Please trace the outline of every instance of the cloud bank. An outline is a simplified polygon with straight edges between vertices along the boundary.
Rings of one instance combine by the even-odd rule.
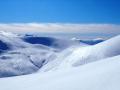
[[[0,23],[0,30],[10,31],[17,32],[35,32],[50,33],[74,33],[72,32],[79,33],[107,33],[120,34],[120,25],[118,24],[78,24],[62,23],[7,23],[9,24],[4,23]]]

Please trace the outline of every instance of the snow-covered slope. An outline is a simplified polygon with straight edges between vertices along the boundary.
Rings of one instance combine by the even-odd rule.
[[[41,90],[94,90],[119,90],[120,88],[120,70],[119,72],[120,66],[120,35],[117,36],[103,42],[99,43],[95,45],[88,45],[81,43],[79,44],[75,42],[76,43],[70,44],[74,41],[55,39],[54,40],[48,37],[49,38],[41,37],[37,39],[43,38],[41,42],[35,44],[31,43],[31,44],[26,42],[23,40],[16,34],[1,31],[0,34],[0,52],[1,50],[0,57],[0,77],[8,77],[10,78],[0,78],[0,90]],[[22,75],[24,76],[11,77],[8,76],[15,76],[17,75]],[[61,50],[60,52],[56,52],[58,48],[63,50]],[[46,43],[51,45],[45,45],[47,40],[51,40]],[[30,74],[31,75],[24,75],[26,74]],[[45,43],[44,42],[46,39]]]
[[[28,74],[33,73],[37,71],[44,65],[50,62],[56,58],[59,53],[58,51],[62,50],[66,48],[75,46],[77,45],[82,46],[86,46],[86,45],[81,43],[81,44],[76,43],[76,41],[73,45],[72,41],[66,40],[54,39],[47,37],[49,38],[43,38],[41,37],[37,39],[42,39],[42,42],[41,40],[37,40],[40,42],[36,44],[32,44],[28,43],[21,39],[23,37],[16,34],[10,32],[6,32],[0,31],[0,64],[0,77],[6,77],[20,75]],[[46,42],[46,44],[48,40],[49,42],[48,43],[52,43],[52,46],[44,45],[43,42]],[[58,43],[57,47],[54,46],[56,42],[57,45]],[[34,38],[33,36],[32,41]],[[46,41],[44,41],[45,39]],[[35,39],[36,41],[36,38]],[[55,47],[52,47],[53,46]],[[57,48],[58,47],[60,48]]]
[[[12,34],[14,33],[8,32],[0,31],[0,41],[4,43],[5,45],[6,43],[6,47],[7,46],[11,49],[15,49],[28,47],[31,45],[27,43],[22,41],[17,34]],[[0,47],[1,49],[2,47],[3,46]]]
[[[120,80],[120,70],[119,72],[120,66],[120,55],[114,57],[105,59],[100,61],[84,65],[79,67],[66,70],[62,69],[61,71],[51,72],[42,73],[38,73],[30,75],[16,77],[10,78],[4,78],[0,79],[0,89],[3,90],[39,90],[119,90],[120,88],[120,84],[119,86]]]
[[[110,57],[117,55],[119,55],[120,53],[120,46],[119,48],[120,42],[120,35],[118,36],[117,36],[113,38],[98,44],[91,46],[83,47],[71,48],[67,49],[64,51],[59,55],[58,56],[56,59],[49,63],[43,66],[41,70],[40,68],[40,71],[46,71],[59,69],[63,68],[67,68],[73,66],[78,66],[89,63],[99,60]]]
[[[55,58],[57,53],[55,53],[56,50],[46,46],[42,45],[38,44],[40,45],[32,45],[23,41],[18,35],[8,32],[5,32],[1,31],[0,34],[0,52],[1,50],[0,59],[0,77],[4,77],[20,75],[29,74],[37,71],[41,67],[43,63],[47,62],[50,60],[50,56],[51,57]]]
[[[82,43],[80,44],[71,44],[71,41],[59,40],[53,40],[52,44],[54,45],[53,42],[58,44],[58,46],[62,47],[66,47],[59,52],[58,52],[54,46],[54,48],[48,45],[44,45],[43,43],[31,44],[24,41],[17,35],[12,33],[6,32],[0,32],[0,50],[5,52],[0,52],[0,77],[7,77],[9,78],[0,78],[0,90],[53,90],[120,90],[120,70],[119,72],[120,66],[120,35],[112,38],[103,42],[99,43],[95,45],[87,45]],[[15,76],[17,77],[9,77],[10,76]],[[23,75],[21,76],[16,76],[17,75]],[[43,42],[45,38],[43,39],[42,37]],[[29,74],[30,75],[25,75],[25,74]],[[49,39],[51,38],[46,38]],[[33,73],[35,74],[30,74]]]

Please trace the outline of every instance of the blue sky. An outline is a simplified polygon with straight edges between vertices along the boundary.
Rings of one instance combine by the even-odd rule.
[[[120,0],[0,0],[0,23],[27,23],[31,22],[50,23],[96,23],[119,24],[120,22]]]
[[[114,36],[120,34],[120,0],[0,0],[0,30],[10,31],[17,32],[35,32],[46,33],[50,33],[53,35],[59,33],[60,33],[65,36],[67,36],[62,33],[67,33],[76,36],[95,36],[100,37],[104,36],[105,37],[109,37]]]

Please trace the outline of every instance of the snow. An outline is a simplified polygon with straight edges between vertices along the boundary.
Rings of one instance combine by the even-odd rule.
[[[2,47],[6,45],[11,49],[6,49],[6,51],[2,52],[0,56],[0,77],[4,77],[20,75],[28,74],[36,72],[41,67],[46,60],[46,64],[50,59],[48,58],[52,56],[54,59],[56,55],[55,49],[53,49],[49,47],[42,45],[32,45],[23,41],[20,37],[15,34],[15,35],[8,32],[2,32],[1,30],[0,35],[0,39],[3,43],[4,41],[4,45],[0,45],[1,46],[0,48],[5,49]]]
[[[44,65],[50,62],[56,58],[56,56],[60,53],[58,52],[60,48],[52,48],[50,45],[50,47],[45,45],[39,44],[35,44],[35,45],[25,42],[21,39],[21,35],[19,38],[19,35],[7,32],[2,32],[1,30],[0,36],[0,40],[6,45],[3,45],[1,43],[0,45],[2,45],[2,47],[3,49],[3,46],[7,45],[10,49],[6,49],[0,56],[0,77],[4,77],[20,75],[28,74],[33,73],[37,71]],[[61,44],[59,45],[68,48],[70,45],[71,47],[74,46],[70,44],[70,41],[63,42],[66,40],[59,40],[59,42],[56,41],[53,43],[57,42],[57,44]],[[61,43],[65,42],[64,43],[64,44]],[[66,43],[68,44],[65,44]]]
[[[12,37],[17,37],[17,34],[14,33],[14,35],[12,32],[0,31],[0,35]]]
[[[15,77],[9,78],[1,78],[0,81],[0,85],[1,85],[0,89],[3,90],[39,90],[119,90],[120,88],[120,84],[119,86],[120,80],[120,70],[119,72],[120,66],[120,55],[117,56],[109,58],[96,62],[84,65],[79,67],[66,70],[63,69],[60,71],[53,72],[39,73],[28,75]]]
[[[76,44],[71,44],[72,41],[59,40],[55,40],[55,43],[66,48],[65,48],[58,52],[58,48],[53,47],[38,43],[36,44],[32,44],[28,43],[21,39],[21,35],[19,38],[19,35],[8,32],[2,32],[1,30],[0,35],[0,41],[7,45],[11,48],[10,50],[6,49],[5,52],[0,53],[0,90],[53,90],[120,90],[120,84],[119,86],[120,80],[120,46],[119,48],[120,42],[120,35],[117,36],[110,39],[94,45],[87,45],[82,43]],[[9,77],[12,76],[14,77]]]
[[[42,69],[39,70],[43,72],[44,71],[55,70],[63,68],[66,69],[64,68],[74,67],[82,65],[93,62],[99,60],[109,57],[116,56],[114,55],[119,55],[120,53],[120,47],[119,49],[120,41],[120,36],[117,36],[104,42],[100,43],[96,45],[89,46],[83,47],[69,48],[65,50],[59,55],[58,56],[56,59],[49,63],[43,66]]]

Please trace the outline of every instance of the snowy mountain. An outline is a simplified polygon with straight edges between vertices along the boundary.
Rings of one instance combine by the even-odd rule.
[[[120,46],[119,48],[120,42],[120,35],[114,37],[105,41],[102,41],[96,44],[88,44],[84,42],[76,42],[76,40],[66,40],[49,37],[45,37],[21,36],[8,32],[2,32],[1,30],[0,35],[0,86],[0,90],[41,90],[94,90],[119,90],[120,88],[120,70],[119,72],[120,66]],[[11,76],[18,76],[16,77],[10,77]],[[101,39],[98,39],[94,41],[97,41]],[[92,41],[88,41],[93,43],[93,39]],[[5,77],[9,77],[9,78],[5,78]]]
[[[117,36],[113,38],[108,40],[92,46],[83,47],[69,48],[65,50],[59,55],[58,56],[56,59],[49,63],[43,66],[43,68],[39,71],[44,71],[55,70],[59,68],[61,69],[62,68],[66,69],[64,68],[74,67],[89,63],[100,60],[106,58],[118,55],[120,54],[120,46],[119,48],[120,40],[120,36]]]
[[[42,66],[43,62],[47,62],[49,60],[49,56],[50,57],[56,58],[55,57],[57,53],[55,53],[56,50],[52,48],[42,45],[38,44],[40,45],[34,45],[34,46],[30,44],[25,42],[17,35],[12,34],[8,32],[1,32],[0,35],[0,48],[1,52],[0,57],[0,77],[4,77],[20,75],[29,74],[37,71]]]
[[[28,74],[33,73],[39,70],[43,65],[48,63],[50,61],[54,60],[60,52],[60,51],[65,49],[66,48],[80,45],[81,46],[85,46],[85,44],[80,44],[76,42],[68,40],[62,40],[48,37],[23,37],[19,35],[9,32],[5,32],[1,31],[0,34],[0,54],[1,52],[0,59],[0,77],[4,77],[20,75]],[[25,41],[25,38],[29,41],[34,41],[34,44],[29,42]]]

